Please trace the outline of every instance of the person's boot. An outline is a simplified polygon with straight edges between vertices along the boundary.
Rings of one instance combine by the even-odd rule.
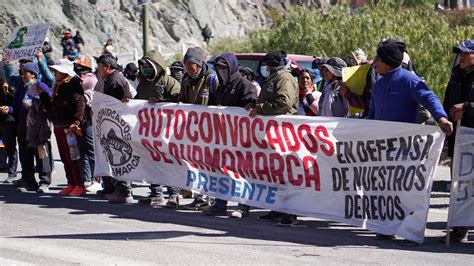
[[[196,197],[192,202],[186,205],[184,205],[184,208],[190,210],[196,210],[200,208],[205,207],[209,205],[209,201],[206,199],[201,198],[203,197]]]
[[[230,216],[231,218],[235,218],[239,219],[250,216],[250,213],[248,209],[241,208],[237,208],[236,210],[232,212]]]
[[[20,179],[19,179],[12,181],[12,184],[16,186],[24,186],[25,182],[21,177]]]
[[[288,227],[295,226],[298,224],[297,220],[297,216],[295,215],[288,214],[284,216],[278,224],[278,226],[284,227]]]
[[[177,209],[179,206],[179,195],[171,195],[169,199],[165,206],[167,208],[172,208]]]
[[[449,238],[450,243],[461,243],[465,241],[467,237],[468,233],[468,228],[464,227],[453,227],[453,229],[450,233]],[[446,237],[441,238],[441,242],[445,243],[446,241]]]
[[[68,184],[67,187],[58,192],[59,195],[68,195],[74,190],[74,186]]]
[[[49,186],[46,184],[41,184],[37,190],[35,191],[38,193],[45,193],[49,192]]]
[[[73,190],[69,193],[69,197],[70,196],[76,197],[83,196],[86,194],[86,191],[84,187],[82,186],[75,186]]]
[[[285,215],[284,213],[273,211],[271,211],[265,215],[261,216],[258,217],[258,220],[261,221],[268,221],[282,219]]]
[[[37,184],[36,186],[32,185],[28,186],[29,185],[23,185],[25,186],[21,186],[17,187],[16,192],[27,192],[36,191],[38,188]]]
[[[4,182],[2,183],[8,184],[13,183],[17,178],[17,176],[8,176],[8,178],[4,180]]]
[[[111,195],[107,198],[109,203],[116,204],[132,204],[133,202],[133,197],[130,195],[125,196],[117,194],[118,193],[113,193],[108,195]]]
[[[214,205],[202,208],[201,211],[202,209],[203,214],[210,216],[216,216],[227,215],[227,211],[226,207],[218,207],[215,203]]]

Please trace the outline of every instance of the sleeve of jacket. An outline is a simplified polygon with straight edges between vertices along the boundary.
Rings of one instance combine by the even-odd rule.
[[[370,100],[369,107],[369,111],[367,117],[367,119],[372,119],[372,121],[375,117],[375,107],[374,98],[373,96]]]
[[[172,102],[178,102],[178,100],[181,94],[181,85],[177,80],[172,77],[168,76],[166,76],[167,78],[166,83],[166,87],[168,91],[169,96],[167,100],[167,101]]]
[[[316,91],[311,92],[306,94],[305,97],[308,103],[310,109],[314,114],[318,114],[319,108],[319,101],[322,94],[321,92],[314,90]]]
[[[14,87],[16,89],[20,86],[20,82],[21,78],[19,76],[15,76],[13,72],[13,66],[10,64],[5,64],[4,67],[4,72],[5,78],[7,82],[10,87]]]
[[[46,59],[44,55],[42,55],[41,59],[38,63],[39,70],[43,78],[43,81],[47,84],[49,88],[53,88],[55,83],[55,78],[53,74],[49,69],[47,65]]]
[[[288,113],[288,112],[292,106],[292,102],[291,99],[293,99],[294,95],[297,91],[297,90],[291,80],[283,78],[277,81],[274,85],[274,92],[275,96],[273,101],[266,101],[262,103],[257,104],[255,109],[256,109],[257,114],[262,115],[279,115]]]
[[[73,116],[75,120],[74,122],[79,122],[79,125],[83,120],[85,109],[86,103],[85,98],[84,96],[77,93],[76,92],[73,96],[76,103],[76,108],[74,112]]]
[[[184,87],[183,88],[183,83],[179,86],[181,86],[179,95],[178,96],[178,102],[186,103],[185,99],[186,99],[185,91],[186,91]]]
[[[245,107],[247,104],[252,103],[256,103],[257,97],[257,91],[256,87],[253,83],[249,82],[246,81],[248,80],[244,80],[244,81],[242,84],[243,87],[241,91],[241,106],[239,107]]]
[[[449,114],[449,111],[453,104],[452,93],[455,88],[456,90],[456,85],[455,79],[456,81],[456,75],[452,75],[449,80],[445,92],[443,104],[444,111],[448,114]]]
[[[412,81],[414,87],[410,90],[412,97],[425,107],[433,116],[438,122],[441,117],[449,118],[443,108],[439,99],[427,86],[424,82],[420,80],[421,81]]]
[[[364,103],[364,96],[362,95],[357,94],[349,90],[344,97],[348,100],[347,101],[351,106],[362,109],[365,109],[366,107]]]

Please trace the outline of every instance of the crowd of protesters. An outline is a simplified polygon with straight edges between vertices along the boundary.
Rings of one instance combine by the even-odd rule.
[[[269,115],[295,115],[341,117],[353,119],[371,119],[412,123],[424,122],[428,119],[420,119],[426,112],[453,141],[453,122],[461,121],[463,126],[474,127],[474,40],[467,40],[452,50],[459,56],[459,63],[454,70],[448,85],[443,105],[418,74],[408,56],[408,50],[403,42],[389,39],[381,41],[376,50],[376,58],[370,61],[363,50],[357,49],[347,58],[315,58],[312,69],[296,70],[284,51],[268,51],[259,63],[259,68],[255,70],[239,65],[237,58],[233,53],[224,53],[209,59],[204,50],[198,47],[188,48],[182,62],[178,61],[168,66],[159,51],[149,51],[137,62],[128,63],[123,70],[113,53],[112,39],[108,39],[99,58],[80,54],[84,42],[78,30],[74,38],[68,29],[60,43],[63,48],[63,58],[53,62],[49,40],[45,40],[43,49],[33,58],[19,60],[19,73],[15,74],[11,63],[3,59],[5,79],[1,81],[0,118],[2,143],[5,147],[4,169],[9,173],[5,183],[13,183],[19,192],[35,191],[39,193],[48,192],[54,163],[52,151],[51,134],[55,135],[56,143],[66,175],[67,186],[58,194],[76,197],[94,192],[104,197],[111,203],[134,203],[131,182],[118,180],[111,176],[94,176],[94,154],[91,105],[94,91],[99,91],[126,103],[131,99],[144,99],[150,104],[162,102],[179,102],[192,104],[241,107],[248,111],[250,117]],[[179,187],[165,187],[170,197],[165,201],[163,184],[151,184],[149,197],[138,200],[139,204],[172,208],[178,208],[181,191]],[[341,79],[343,67],[370,64],[362,95],[352,92]],[[182,207],[194,210],[200,210],[207,215],[227,215],[227,201],[196,194],[192,203]],[[272,211],[258,218],[262,220],[278,220],[281,226],[297,225],[296,215]],[[249,217],[250,206],[240,204],[230,216],[236,218]],[[451,235],[452,241],[460,241],[467,236],[467,228],[455,228]],[[355,115],[348,116],[349,105],[365,110]],[[21,179],[17,178],[18,157],[22,168]],[[34,177],[37,171],[39,181]]]

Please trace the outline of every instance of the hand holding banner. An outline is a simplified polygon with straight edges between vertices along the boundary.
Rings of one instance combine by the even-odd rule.
[[[259,116],[252,119],[243,108],[166,103],[149,104],[144,101],[133,100],[126,104],[104,94],[96,92],[92,104],[96,166],[95,175],[113,176],[121,180],[141,181],[178,187],[227,200],[297,215],[316,217],[358,226],[384,234],[396,234],[419,243],[423,241],[429,204],[432,181],[442,148],[444,136],[437,127],[393,122],[338,118],[298,116]]]

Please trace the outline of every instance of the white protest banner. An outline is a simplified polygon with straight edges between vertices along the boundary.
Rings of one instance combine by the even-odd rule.
[[[448,227],[457,226],[474,226],[474,128],[458,127],[456,135],[456,142],[453,159],[453,174],[449,212],[448,219]]]
[[[233,107],[213,107],[171,103],[150,105],[144,101],[132,101],[126,104],[102,93],[95,93],[92,106],[93,114],[96,162],[95,175],[110,175],[122,180],[141,181],[180,187],[223,199],[283,212],[326,219],[358,226],[384,234],[397,234],[407,239],[421,243],[424,238],[432,181],[445,137],[437,127],[400,123],[337,118],[323,118],[303,116],[259,116],[251,119],[245,109]]]
[[[11,61],[26,58],[33,58],[36,52],[41,50],[43,44],[48,32],[49,24],[34,24],[36,25],[20,26],[15,28],[8,41],[4,49],[4,54],[7,60]]]

